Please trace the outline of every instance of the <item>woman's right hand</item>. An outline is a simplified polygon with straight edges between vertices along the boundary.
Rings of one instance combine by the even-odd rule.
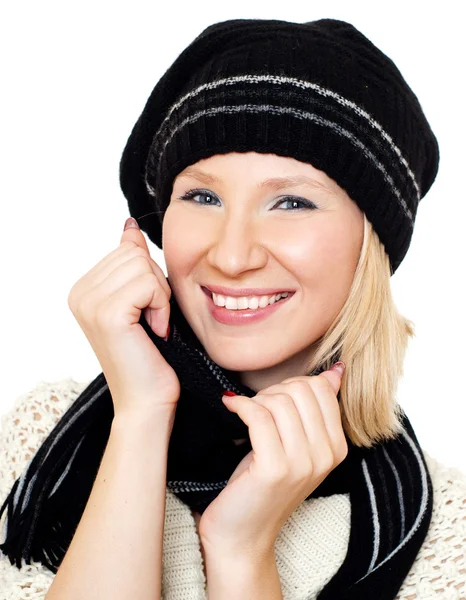
[[[167,362],[139,323],[142,309],[149,325],[156,335],[165,337],[169,320],[171,289],[160,266],[151,258],[145,238],[139,228],[130,227],[123,232],[119,247],[106,256],[74,284],[68,296],[68,305],[91,345],[100,363],[112,396],[115,414],[151,414],[160,407],[175,411],[180,393],[180,383],[174,370]]]

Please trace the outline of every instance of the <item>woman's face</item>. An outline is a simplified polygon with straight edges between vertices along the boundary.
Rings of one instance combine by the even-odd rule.
[[[188,322],[210,357],[223,368],[240,372],[242,382],[257,391],[291,376],[303,375],[316,343],[328,329],[347,299],[362,246],[364,224],[363,213],[342,188],[322,171],[292,158],[252,152],[215,155],[188,167],[176,177],[163,224],[163,250],[171,288]],[[202,289],[210,286],[223,286],[231,288],[267,288],[278,291],[295,290],[292,295],[261,320],[233,325],[219,322],[213,317],[209,308],[210,299]],[[282,178],[304,178],[309,178],[298,183],[278,181]],[[192,189],[197,190],[191,200],[179,199]]]

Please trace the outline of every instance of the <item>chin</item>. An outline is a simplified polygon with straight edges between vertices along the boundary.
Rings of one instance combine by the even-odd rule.
[[[223,351],[217,344],[210,353],[208,346],[205,346],[205,350],[213,361],[221,367],[228,370],[241,372],[263,370],[274,367],[284,361],[287,358],[278,356],[275,350],[270,356],[258,355],[258,350],[250,347],[250,354],[246,350],[239,353],[233,350],[229,351],[227,350]]]

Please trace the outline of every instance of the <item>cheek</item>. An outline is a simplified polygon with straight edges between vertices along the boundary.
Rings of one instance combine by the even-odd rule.
[[[345,272],[352,269],[354,248],[343,227],[336,227],[334,223],[326,223],[322,220],[309,226],[299,235],[290,236],[284,246],[289,264],[295,265],[294,270],[300,279],[316,282],[340,276]]]
[[[338,312],[345,302],[352,284],[359,256],[362,239],[361,230],[363,223],[357,223],[353,221],[332,219],[322,219],[307,227],[306,234],[294,237],[292,242],[287,245],[287,262],[290,266],[290,270],[303,287],[304,293],[320,314],[327,313],[332,316]]]
[[[186,212],[177,210],[170,204],[165,213],[163,224],[162,236],[162,240],[164,256],[168,271],[179,273],[183,271],[189,272],[191,265],[195,260],[196,253],[196,249],[199,249],[199,231],[197,227],[189,226],[186,217]]]

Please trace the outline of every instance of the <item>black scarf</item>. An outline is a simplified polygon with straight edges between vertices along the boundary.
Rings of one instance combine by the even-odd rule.
[[[432,483],[421,448],[407,417],[403,411],[405,431],[395,439],[374,446],[370,449],[357,447],[347,438],[349,450],[346,459],[337,466],[308,498],[349,492],[351,504],[351,528],[347,555],[339,569],[318,596],[319,600],[375,598],[379,600],[393,600],[407,575],[425,537],[431,520],[433,498]],[[55,574],[68,548],[86,505],[107,443],[114,414],[112,398],[102,372],[83,391],[67,410],[34,455],[23,473],[15,482],[0,510],[0,517],[8,509],[7,536],[0,549],[20,569],[21,559],[39,561]],[[170,335],[167,343],[152,332],[142,313],[139,321],[153,342],[178,375],[181,389],[168,450],[167,487],[194,510],[201,513],[222,490],[241,459],[252,449],[247,427],[236,414],[229,411],[220,399],[224,391],[231,390],[240,395],[254,397],[257,392],[242,384],[237,373],[223,369],[210,359],[187,322],[172,293],[170,319]],[[238,438],[246,438],[248,442],[237,446],[232,441]],[[326,369],[322,368],[311,373],[315,376]]]

